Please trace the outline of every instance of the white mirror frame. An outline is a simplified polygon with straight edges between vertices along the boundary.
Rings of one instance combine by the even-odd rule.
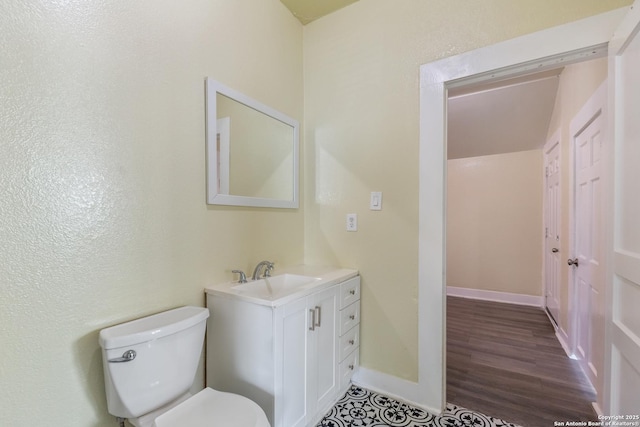
[[[298,121],[210,78],[206,78],[206,134],[207,204],[222,205],[257,207],[286,208],[299,208],[299,125]],[[292,199],[284,200],[224,194],[218,192],[218,175],[217,140],[218,128],[216,95],[219,93],[281,122],[293,127],[293,192]]]

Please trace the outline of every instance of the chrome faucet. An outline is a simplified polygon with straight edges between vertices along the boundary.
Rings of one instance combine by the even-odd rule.
[[[274,267],[274,263],[269,261],[260,261],[255,268],[252,276],[252,280],[257,280],[261,278],[260,275],[263,268],[264,267],[266,267],[265,271],[262,277],[270,277],[271,273],[272,270],[273,272]]]

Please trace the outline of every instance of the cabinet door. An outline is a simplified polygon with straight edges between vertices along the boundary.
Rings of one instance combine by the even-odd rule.
[[[337,315],[339,299],[339,287],[336,286],[309,296],[309,308],[312,312],[312,318],[315,322],[308,332],[309,336],[308,346],[309,356],[309,400],[308,413],[314,416],[320,411],[325,411],[332,403],[338,391],[339,383],[338,362]]]
[[[276,321],[277,328],[276,333],[276,377],[279,381],[275,391],[276,397],[276,413],[273,422],[274,427],[292,427],[305,426],[308,412],[307,376],[308,344],[310,321],[310,313],[307,307],[307,299],[303,298],[301,300],[292,302],[278,309],[277,316],[281,317]]]

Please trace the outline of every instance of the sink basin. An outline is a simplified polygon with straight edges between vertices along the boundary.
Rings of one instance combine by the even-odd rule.
[[[321,279],[316,277],[292,274],[284,274],[240,284],[234,285],[232,289],[245,295],[257,298],[272,300],[287,295],[296,291],[301,288],[314,283]]]

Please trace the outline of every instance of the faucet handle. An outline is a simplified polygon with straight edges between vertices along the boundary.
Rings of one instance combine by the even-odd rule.
[[[247,283],[246,275],[243,271],[239,270],[232,270],[232,274],[233,273],[239,274],[239,283]]]
[[[266,268],[264,273],[264,277],[271,277],[271,272],[273,271],[274,267],[274,262],[269,262],[266,264]]]

